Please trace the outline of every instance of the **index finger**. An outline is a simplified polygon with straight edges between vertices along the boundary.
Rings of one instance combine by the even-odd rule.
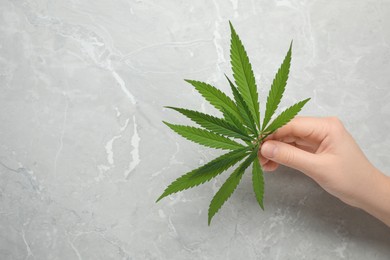
[[[321,142],[325,138],[327,134],[327,130],[329,127],[326,118],[304,117],[295,117],[295,118],[272,134],[272,139],[280,139],[292,136],[293,137],[298,137],[305,140],[312,142]]]

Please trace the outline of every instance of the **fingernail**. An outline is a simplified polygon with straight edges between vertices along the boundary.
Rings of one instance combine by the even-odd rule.
[[[271,143],[267,143],[267,142],[263,144],[261,148],[261,153],[264,157],[268,158],[272,158],[275,157],[276,150],[277,146]]]

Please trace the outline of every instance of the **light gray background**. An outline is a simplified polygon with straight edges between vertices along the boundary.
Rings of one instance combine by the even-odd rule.
[[[236,1],[122,1],[21,1],[0,0],[0,259],[390,259],[390,229],[366,213],[348,206],[326,193],[310,179],[291,169],[282,168],[273,174],[266,174],[265,212],[258,207],[253,194],[250,175],[245,175],[237,190],[214,219],[211,227],[207,227],[207,211],[210,200],[228,174],[199,187],[171,196],[155,205],[155,200],[169,183],[182,174],[217,156],[222,152],[201,147],[174,134],[161,121],[188,123],[183,117],[162,107],[170,105],[215,112],[183,79],[187,78],[205,81],[229,91],[223,73],[231,74],[229,63],[229,19],[233,22],[246,47],[255,71],[263,106],[272,79],[286,52],[290,41],[294,40],[292,70],[281,110],[296,101],[308,97],[313,98],[302,111],[303,115],[324,116],[336,115],[343,121],[371,161],[384,172],[390,175],[390,91],[390,1],[383,0],[369,1],[287,1]]]

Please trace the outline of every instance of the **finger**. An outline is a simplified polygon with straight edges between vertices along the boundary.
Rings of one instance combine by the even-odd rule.
[[[312,142],[301,138],[299,137],[291,136],[287,136],[279,139],[274,139],[274,140],[290,144],[291,145],[295,146],[303,150],[313,153],[317,151],[320,144],[321,143],[316,142]],[[268,140],[266,139],[265,139],[266,141]],[[271,140],[273,139],[268,139]]]
[[[261,154],[260,149],[258,155],[258,156],[260,164],[261,164],[263,170],[266,171],[273,171],[277,169],[279,165],[280,164],[274,163],[276,162],[271,161],[263,156]]]
[[[304,144],[295,143],[295,147],[296,147],[307,152],[314,153],[318,152],[319,144],[315,145],[309,144],[310,145]]]
[[[316,167],[316,157],[314,154],[310,153],[288,144],[277,141],[271,140],[264,143],[261,148],[261,154],[266,158],[277,163],[282,164],[287,166],[301,171],[307,173],[315,171]]]
[[[264,165],[270,160],[264,157],[260,154],[259,153],[258,159],[259,157],[259,161],[261,165]]]
[[[280,140],[276,140],[279,141],[284,142],[294,146],[300,149],[313,153],[315,153],[318,149],[321,143],[317,142],[312,142],[305,140],[301,138],[293,137],[289,137],[287,138],[283,138]]]
[[[262,166],[264,171],[271,172],[276,170],[279,166],[279,164],[273,161],[270,161],[270,159],[267,163]]]
[[[289,136],[296,137],[306,140],[310,142],[315,142],[317,143],[322,141],[326,137],[327,129],[329,128],[329,124],[327,120],[323,118],[300,117],[296,117],[286,125],[277,130],[273,135],[273,139],[280,139],[285,138]]]

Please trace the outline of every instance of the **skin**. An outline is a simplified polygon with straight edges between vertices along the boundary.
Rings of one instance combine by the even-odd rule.
[[[260,148],[259,159],[264,171],[274,171],[281,164],[298,170],[310,177],[329,193],[350,205],[364,210],[390,227],[390,178],[378,170],[370,163],[353,138],[337,118],[325,118],[297,117],[289,123],[267,138]]]

